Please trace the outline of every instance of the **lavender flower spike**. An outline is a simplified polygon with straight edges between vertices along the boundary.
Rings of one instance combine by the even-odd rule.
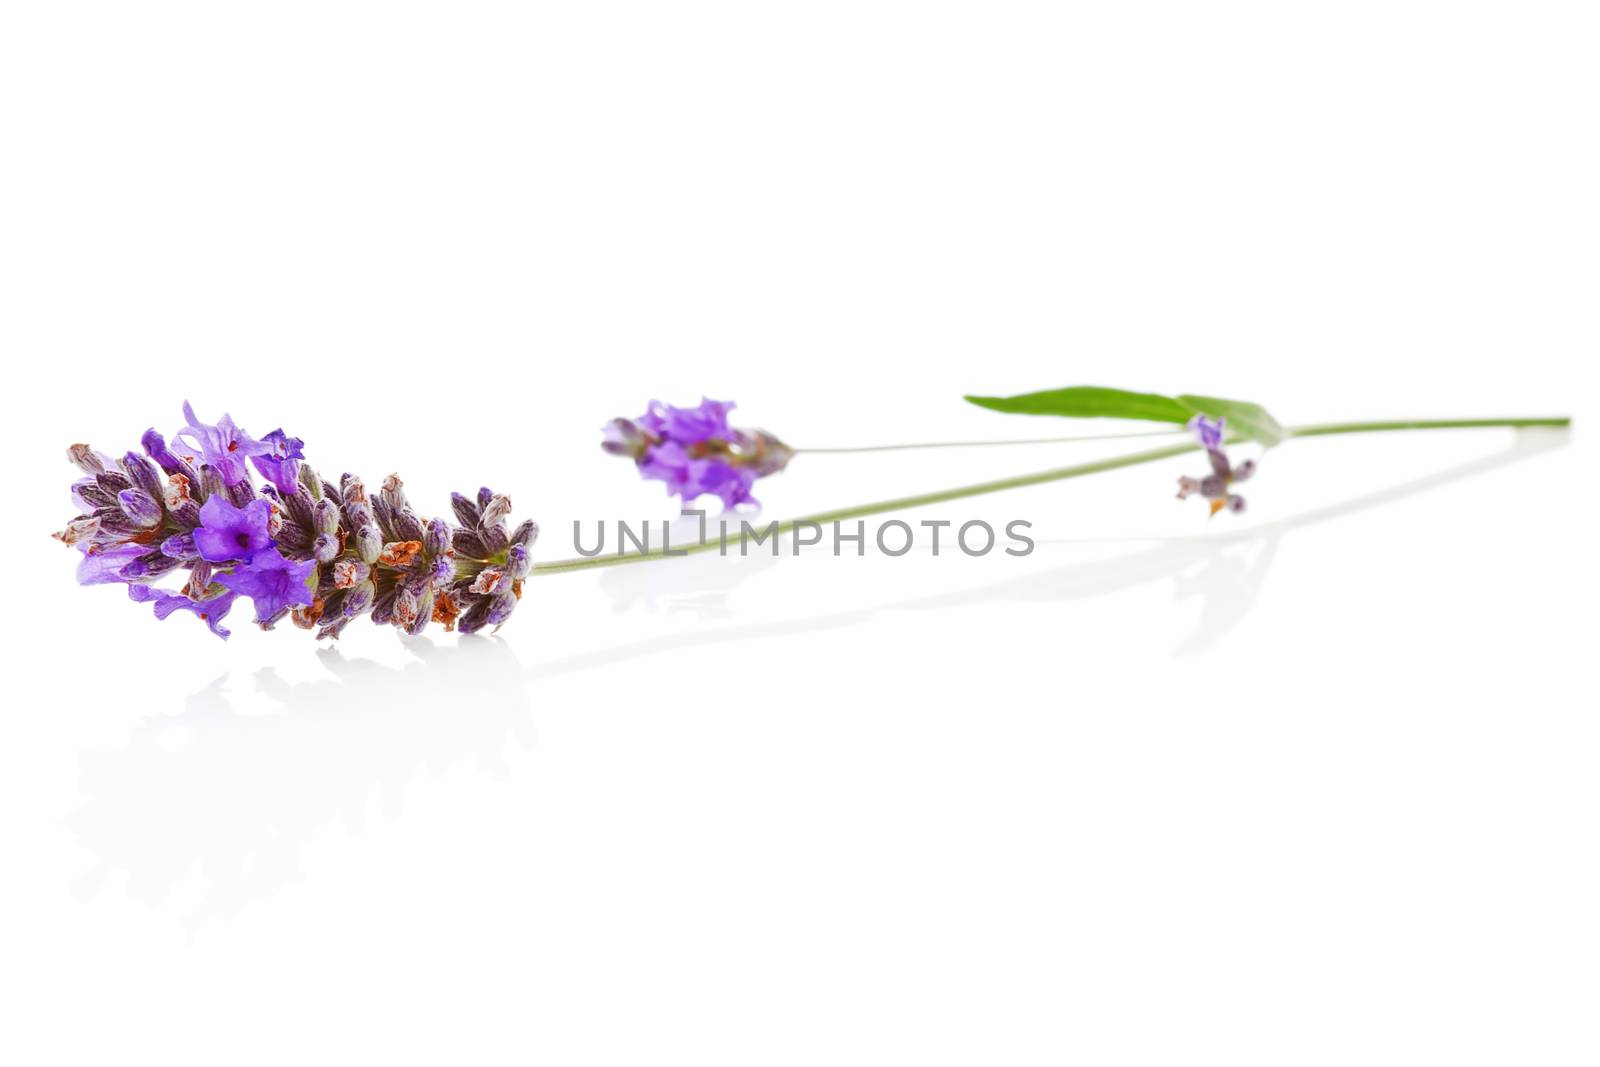
[[[1207,453],[1212,470],[1211,474],[1199,479],[1185,476],[1179,478],[1178,500],[1197,493],[1210,501],[1210,515],[1214,516],[1225,507],[1235,514],[1245,511],[1246,502],[1243,497],[1229,491],[1232,484],[1247,480],[1255,473],[1256,460],[1247,460],[1236,468],[1232,466],[1223,446],[1226,419],[1221,416],[1213,421],[1198,413],[1187,424]]]
[[[186,425],[174,435],[172,447],[153,429],[141,439],[148,458],[129,452],[119,461],[79,444],[67,451],[81,475],[71,486],[80,513],[54,536],[82,554],[77,574],[80,585],[122,584],[135,602],[151,604],[158,620],[181,611],[193,614],[220,638],[230,634],[221,623],[239,596],[252,600],[257,624],[267,630],[285,616],[322,637],[336,637],[361,614],[417,635],[435,621],[464,632],[505,622],[521,595],[537,525],[529,521],[508,530],[509,499],[484,489],[474,498],[457,495],[453,507],[460,525],[416,514],[394,474],[370,497],[361,479],[345,474],[335,487],[304,463],[303,443],[278,429],[257,441],[225,415],[215,426],[202,424],[185,404]],[[156,584],[180,569],[189,575],[175,591]],[[252,464],[270,483],[258,488],[250,473]]]
[[[705,399],[695,408],[679,408],[653,400],[644,415],[635,420],[613,419],[604,429],[603,451],[633,459],[643,478],[665,482],[669,494],[676,495],[686,504],[707,493],[719,497],[727,508],[756,502],[750,491],[758,478],[783,471],[794,451],[774,435],[760,430],[750,431],[729,427],[727,418],[735,403]]]

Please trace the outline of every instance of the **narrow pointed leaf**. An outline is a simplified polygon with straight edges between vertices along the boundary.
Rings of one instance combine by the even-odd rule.
[[[1005,413],[1075,417],[1095,417],[1183,423],[1194,415],[1194,410],[1173,397],[1094,386],[1079,386],[1004,397],[966,396],[966,400],[978,406]]]
[[[1176,397],[1093,386],[1079,386],[1004,397],[966,396],[966,400],[978,406],[1005,413],[1082,418],[1114,418],[1184,424],[1197,413],[1226,420],[1229,435],[1273,446],[1285,439],[1288,434],[1272,415],[1256,403],[1185,393]]]

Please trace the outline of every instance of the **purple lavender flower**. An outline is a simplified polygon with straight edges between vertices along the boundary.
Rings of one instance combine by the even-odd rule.
[[[1202,414],[1196,414],[1187,424],[1187,428],[1194,432],[1202,446],[1209,452],[1222,449],[1226,419],[1222,417],[1210,421]]]
[[[104,546],[86,543],[78,545],[83,554],[76,573],[76,579],[81,586],[126,581],[121,575],[122,570],[146,554],[147,550],[144,546],[136,544],[117,544]]]
[[[737,404],[703,398],[701,404],[694,408],[678,408],[656,400],[651,401],[645,414],[637,421],[642,428],[656,437],[688,445],[730,436],[727,415]]]
[[[1236,467],[1232,466],[1222,444],[1225,434],[1225,418],[1220,417],[1213,421],[1198,413],[1188,424],[1207,454],[1213,472],[1202,478],[1180,477],[1177,498],[1182,500],[1196,493],[1210,501],[1210,515],[1214,515],[1225,508],[1234,513],[1242,513],[1247,506],[1243,496],[1229,492],[1232,484],[1248,480],[1256,470],[1256,460],[1248,460]]]
[[[147,430],[141,439],[141,444],[149,457],[154,460],[168,475],[182,473],[192,477],[193,471],[186,461],[180,459],[169,449],[163,436],[153,428]]]
[[[295,493],[299,474],[300,462],[304,457],[302,439],[289,437],[279,428],[263,436],[261,443],[267,447],[267,451],[251,458],[257,470],[283,494],[291,495]]]
[[[162,621],[178,610],[188,610],[205,622],[212,633],[226,640],[232,633],[220,624],[231,609],[237,594],[231,591],[222,592],[207,599],[196,600],[184,593],[172,594],[145,585],[129,585],[129,597],[137,602],[152,602],[155,616]]]
[[[250,437],[225,413],[216,425],[201,424],[190,405],[186,400],[182,410],[189,423],[174,435],[174,444],[195,450],[198,454],[190,457],[191,461],[209,464],[217,471],[225,485],[231,486],[249,481],[249,473],[244,461],[248,457],[266,455],[271,451],[271,446]]]
[[[236,594],[250,597],[254,603],[257,622],[269,625],[292,608],[311,605],[315,599],[318,565],[315,560],[290,561],[274,548],[265,548],[254,553],[247,565],[216,575],[216,581]]]
[[[509,499],[484,489],[474,498],[457,495],[453,503],[459,529],[441,517],[420,517],[407,501],[399,478],[391,475],[371,498],[360,479],[345,474],[335,486],[304,464],[303,441],[276,430],[257,441],[226,416],[215,426],[202,425],[185,404],[188,423],[174,438],[174,448],[154,429],[142,435],[145,456],[127,452],[120,461],[79,444],[67,451],[81,475],[70,487],[80,513],[53,536],[81,552],[77,579],[84,585],[122,584],[135,602],[148,603],[162,620],[179,611],[193,613],[221,638],[229,634],[220,624],[239,595],[252,599],[257,623],[266,629],[285,616],[322,637],[334,637],[362,614],[416,634],[435,621],[465,631],[502,624],[511,614],[532,566],[527,551],[539,529],[530,521],[508,530]],[[159,588],[156,582],[182,568],[189,576],[178,590]],[[251,478],[252,463],[271,483],[258,490]]]
[[[678,495],[685,503],[705,494],[716,494],[728,508],[753,500],[750,492],[759,474],[749,466],[737,467],[720,458],[691,459],[686,449],[674,440],[655,446],[639,467],[641,476],[666,483],[669,494]]]
[[[604,429],[602,449],[611,454],[631,457],[643,478],[665,482],[670,495],[678,495],[685,504],[707,494],[718,496],[727,508],[756,502],[750,491],[758,478],[783,471],[794,451],[771,433],[730,428],[727,418],[735,403],[705,399],[695,408],[679,408],[654,400],[637,420],[613,419]]]
[[[210,497],[200,511],[202,526],[193,532],[194,545],[201,558],[214,562],[249,559],[257,552],[275,544],[269,533],[272,506],[266,499],[256,498],[243,507],[236,507],[219,495]]]

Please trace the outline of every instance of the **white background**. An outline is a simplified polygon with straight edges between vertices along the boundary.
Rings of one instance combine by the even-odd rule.
[[[0,1057],[13,1064],[1593,1063],[1600,1054],[1595,652],[1597,258],[1596,35],[1590,4],[333,4],[272,4],[9,4],[0,26],[0,354],[7,366]],[[573,519],[668,517],[665,497],[595,446],[605,419],[710,394],[801,447],[1067,431],[965,407],[959,397],[1082,383],[1247,397],[1286,420],[1572,413],[1571,436],[1478,431],[1292,442],[1267,457],[1240,518],[1171,500],[1193,458],[930,509],[907,517],[1033,521],[1033,556],[708,559],[540,578],[496,639],[406,641],[362,623],[333,651],[291,628],[217,641],[187,615],[158,624],[113,588],[77,588],[73,555],[45,536],[68,519],[66,443],[122,452],[149,426],[176,429],[180,404],[301,435],[324,471],[400,472],[424,513],[484,483],[545,524],[538,559],[570,556]],[[800,459],[759,491],[773,517],[1059,465],[1115,448],[1067,446]]]

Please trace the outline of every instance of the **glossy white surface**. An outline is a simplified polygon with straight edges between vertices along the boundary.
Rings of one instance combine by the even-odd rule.
[[[11,591],[0,765],[5,817],[3,1059],[15,1063],[1593,1063],[1597,856],[1594,389],[1596,245],[1593,28],[1580,6],[1353,5],[1317,17],[1274,6],[852,5],[776,10],[737,5],[294,6],[248,17],[208,5],[17,10],[0,40],[5,136],[2,350],[13,360],[4,551]],[[539,560],[570,556],[573,520],[669,518],[661,491],[597,449],[599,424],[664,399],[736,398],[739,418],[804,446],[1046,434],[1058,426],[970,409],[959,398],[1083,382],[1258,398],[1286,420],[1573,413],[1572,435],[1471,431],[1292,442],[1265,458],[1245,516],[1212,519],[1170,497],[1192,458],[923,510],[906,518],[1033,522],[1031,556],[706,558],[540,578],[498,637],[400,640],[363,623],[332,649],[291,628],[218,642],[187,616],[160,623],[112,589],[75,587],[72,555],[43,536],[70,517],[61,445],[132,448],[145,427],[176,428],[179,402],[300,435],[323,471],[400,472],[422,510],[486,482],[544,524]],[[774,518],[1120,452],[1119,443],[800,459],[759,491]]]

